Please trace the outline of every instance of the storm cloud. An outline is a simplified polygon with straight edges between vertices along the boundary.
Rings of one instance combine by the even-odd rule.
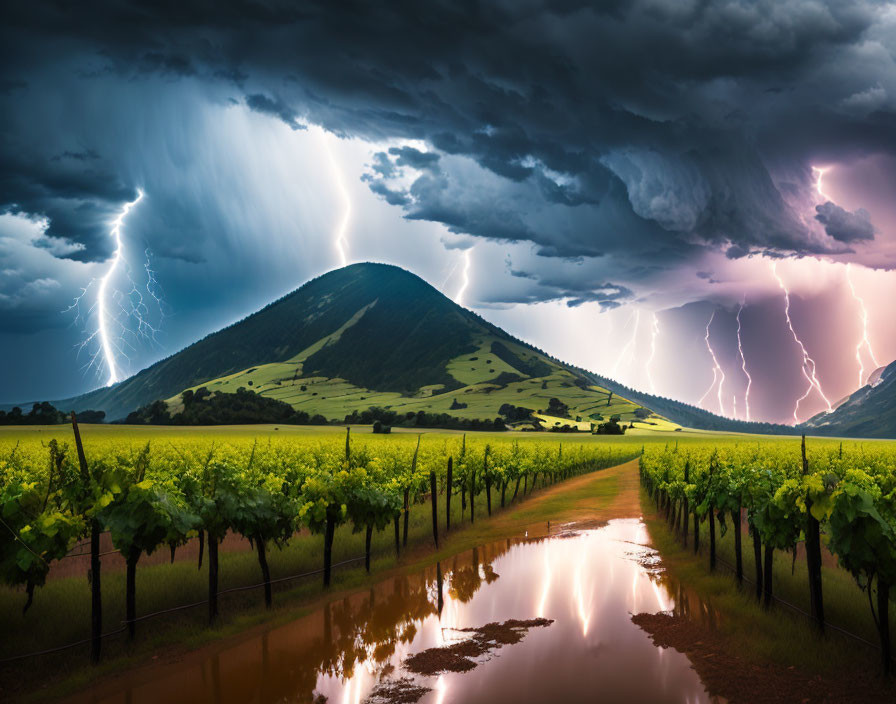
[[[7,235],[4,266],[17,276],[0,297],[0,316],[42,327],[57,325],[58,304],[79,273],[113,254],[108,225],[139,188],[152,190],[131,224],[157,257],[167,261],[185,306],[224,290],[252,265],[288,268],[283,251],[313,251],[296,222],[311,206],[291,202],[290,179],[319,180],[329,167],[324,152],[297,164],[249,129],[241,111],[298,135],[317,125],[337,137],[376,145],[361,171],[349,175],[410,223],[443,225],[448,249],[498,241],[512,254],[506,290],[490,289],[483,304],[562,300],[574,307],[592,301],[606,309],[636,300],[653,286],[679,276],[682,305],[696,284],[712,288],[723,276],[704,262],[755,257],[835,257],[842,261],[873,261],[884,232],[877,211],[820,199],[812,166],[845,163],[896,153],[896,12],[886,3],[821,0],[675,2],[671,0],[590,3],[562,0],[415,3],[241,2],[105,0],[91,4],[18,3],[4,9],[0,77],[0,206],[7,223],[42,223],[26,237]],[[219,278],[197,276],[191,265],[221,266]],[[34,290],[33,301],[46,300],[44,323],[23,293]],[[246,247],[247,231],[267,239],[263,247]]]
[[[825,228],[826,233],[836,240],[847,243],[856,241],[873,239],[875,235],[875,230],[868,211],[860,207],[854,212],[850,212],[832,202],[828,201],[816,207],[816,218]]]
[[[310,121],[345,136],[423,140],[434,153],[396,152],[398,165],[431,171],[442,154],[467,157],[512,188],[526,183],[535,199],[512,220],[484,213],[485,203],[460,210],[444,194],[445,181],[424,173],[408,198],[372,179],[370,187],[414,217],[429,218],[472,235],[536,241],[547,255],[592,255],[607,248],[602,233],[590,231],[601,210],[626,209],[673,242],[774,249],[823,254],[856,230],[830,226],[819,235],[810,231],[781,198],[772,165],[783,160],[803,170],[804,185],[810,184],[809,159],[821,156],[859,155],[892,148],[894,130],[891,15],[880,5],[813,2],[610,3],[597,8],[570,2],[482,3],[464,9],[452,3],[398,3],[383,7],[355,4],[265,2],[145,4],[111,0],[84,7],[29,2],[8,10],[4,85],[29,85],[34,65],[66,66],[72,73],[100,82],[115,74],[133,80],[152,73],[172,81],[194,78],[226,86],[252,109],[277,117],[293,128]],[[111,205],[130,199],[134,190],[97,158],[94,163],[35,162],[15,133],[2,147],[2,187],[6,206],[49,217],[50,234],[85,243],[84,258],[100,256],[98,227]],[[544,203],[595,209],[572,232],[549,243],[539,242],[537,212]],[[9,115],[21,97],[14,90],[5,106]],[[481,186],[472,178],[461,187],[467,196]]]

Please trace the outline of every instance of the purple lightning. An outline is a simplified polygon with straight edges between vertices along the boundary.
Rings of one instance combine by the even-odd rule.
[[[864,346],[876,370],[880,365],[875,356],[869,340],[868,331],[869,316],[863,299],[857,293],[852,280],[850,272],[850,264],[846,263],[846,278],[851,292],[859,307],[862,323],[862,336],[856,347],[856,358],[859,367],[858,380],[858,388],[860,388],[866,383],[863,379],[865,370],[861,352]]]
[[[814,361],[809,355],[804,345],[796,333],[790,315],[790,300],[789,291],[777,271],[777,262],[772,262],[772,272],[784,294],[785,304],[785,316],[788,327],[795,341],[801,350],[802,358],[801,370],[808,383],[807,391],[797,400],[794,408],[793,417],[796,424],[800,423],[798,415],[800,403],[806,399],[811,393],[814,388],[826,404],[828,413],[833,410],[832,405],[824,393],[816,373],[816,365]]]
[[[710,342],[710,328],[714,319],[715,311],[714,309],[706,326],[705,338],[705,344],[713,362],[713,381],[707,390],[698,402],[698,405],[702,406],[703,402],[708,395],[718,382],[717,396],[719,405],[719,411],[724,417],[725,413],[722,399],[725,375],[718,361]]]
[[[747,379],[747,384],[745,392],[744,400],[746,419],[748,422],[751,420],[750,413],[749,397],[752,383],[752,379],[750,373],[748,372],[742,345],[741,332],[742,328],[741,323],[741,314],[745,306],[745,299],[741,304],[736,317],[737,323],[737,338],[739,355],[741,359],[743,372]]]

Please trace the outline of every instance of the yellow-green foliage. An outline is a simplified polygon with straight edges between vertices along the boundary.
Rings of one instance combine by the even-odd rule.
[[[860,587],[869,593],[883,585],[883,595],[896,581],[896,443],[885,441],[844,441],[814,438],[807,440],[807,465],[804,469],[799,439],[736,440],[720,436],[715,442],[690,442],[647,446],[640,460],[642,478],[652,496],[673,516],[686,503],[689,512],[702,522],[713,515],[723,535],[733,519],[745,511],[750,530],[767,550],[796,553],[798,544],[805,541],[811,517],[820,524],[821,538],[843,569],[852,575]],[[856,591],[854,599],[861,602],[863,596]]]
[[[0,536],[0,578],[10,584],[42,585],[52,560],[61,559],[94,520],[112,531],[113,543],[125,556],[135,543],[149,553],[162,545],[178,546],[200,531],[219,538],[232,531],[256,541],[282,543],[302,528],[321,533],[328,522],[349,523],[359,530],[371,526],[381,529],[400,514],[406,501],[429,491],[431,472],[436,475],[440,491],[464,492],[483,485],[501,492],[524,477],[548,476],[555,480],[616,464],[638,453],[633,443],[556,441],[534,438],[510,439],[496,435],[469,437],[447,434],[379,436],[368,434],[349,442],[349,434],[270,431],[261,439],[244,432],[180,433],[175,429],[151,434],[135,431],[84,433],[88,468],[85,473],[61,431],[36,432],[0,435],[0,510],[7,524]],[[446,472],[448,457],[455,458],[450,486]]]

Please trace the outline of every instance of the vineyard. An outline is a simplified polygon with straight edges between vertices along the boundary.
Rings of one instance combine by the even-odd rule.
[[[218,620],[221,576],[219,546],[229,534],[242,536],[252,543],[265,605],[272,606],[272,559],[295,543],[312,540],[323,548],[318,571],[325,587],[331,583],[336,535],[363,534],[365,567],[370,570],[372,545],[387,535],[396,555],[407,547],[412,513],[419,520],[424,514],[437,547],[440,531],[451,530],[460,521],[472,522],[519,500],[535,489],[576,475],[619,464],[639,454],[635,443],[587,442],[434,435],[353,436],[349,429],[342,435],[286,435],[258,440],[250,436],[176,435],[140,442],[113,436],[83,439],[75,423],[65,440],[58,431],[49,438],[0,443],[0,577],[20,598],[25,622],[53,567],[78,548],[90,553],[90,599],[79,608],[90,613],[89,643],[92,660],[99,661],[104,630],[100,537],[107,534],[126,564],[124,617],[119,626],[132,640],[145,616],[138,607],[137,573],[142,556],[170,550],[172,563],[179,547],[199,541],[199,568],[206,562],[208,622]]]
[[[825,619],[823,567],[826,557],[833,557],[842,569],[850,573],[867,596],[880,644],[884,671],[891,669],[890,604],[896,584],[896,451],[891,444],[866,444],[811,440],[807,442],[752,442],[747,440],[646,447],[640,460],[642,482],[671,527],[697,551],[708,543],[710,569],[716,569],[718,540],[733,526],[734,571],[739,582],[749,580],[755,585],[755,596],[768,608],[773,600],[774,553],[791,552],[795,566],[799,553],[805,555],[809,615],[820,634],[831,627]],[[754,574],[745,575],[745,563],[750,552]],[[742,522],[746,521],[748,546],[742,546]]]

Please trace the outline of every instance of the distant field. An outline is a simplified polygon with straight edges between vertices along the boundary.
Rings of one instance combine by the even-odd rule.
[[[307,438],[318,438],[322,440],[346,433],[344,426],[235,425],[227,426],[158,426],[103,424],[81,426],[86,446],[92,440],[128,444],[146,443],[191,442],[206,440],[224,443],[240,443],[281,439],[293,437],[298,441]],[[687,429],[680,431],[644,429],[637,425],[623,436],[601,436],[588,433],[562,434],[547,432],[467,432],[468,437],[477,439],[514,440],[524,443],[536,442],[573,444],[582,443],[629,443],[639,446],[646,443],[681,443],[751,439],[764,442],[773,441],[796,441],[792,436],[743,435]],[[49,426],[0,426],[0,453],[9,453],[17,444],[24,446],[45,443],[54,438],[60,441],[72,443],[72,428],[67,425]],[[461,436],[464,431],[440,429],[395,428],[390,435],[373,435],[371,426],[352,426],[352,436],[363,435],[370,440],[396,439],[403,443],[413,444],[418,434],[426,436]]]

